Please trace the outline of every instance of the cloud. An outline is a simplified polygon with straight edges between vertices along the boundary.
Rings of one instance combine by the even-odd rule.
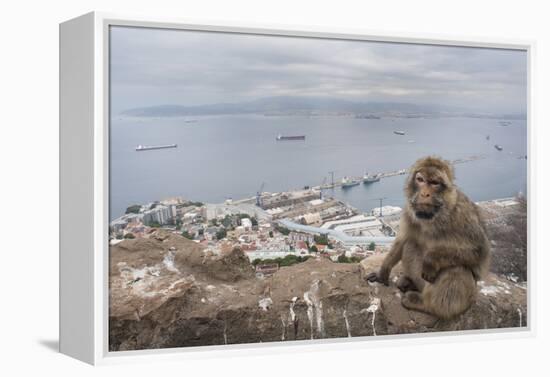
[[[195,105],[222,102],[236,102],[277,95],[331,96],[358,101],[393,101],[450,105],[491,112],[521,112],[526,110],[526,93],[527,57],[524,51],[411,44],[305,38],[126,27],[111,27],[111,77],[112,105],[115,112],[129,108],[165,104]]]

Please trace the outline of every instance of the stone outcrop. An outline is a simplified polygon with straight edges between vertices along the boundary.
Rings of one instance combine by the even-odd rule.
[[[526,287],[492,274],[479,285],[480,291],[477,302],[465,314],[451,321],[443,321],[422,313],[407,310],[400,305],[401,294],[393,283],[389,287],[364,281],[365,274],[378,268],[384,255],[370,257],[358,264],[334,263],[325,258],[313,259],[288,267],[283,267],[271,277],[257,279],[245,255],[237,249],[224,256],[207,256],[200,246],[184,238],[159,231],[149,239],[126,240],[111,248],[110,285],[110,350],[124,350],[297,340],[478,329],[522,327],[527,325]],[[392,274],[394,280],[401,272],[398,265]]]

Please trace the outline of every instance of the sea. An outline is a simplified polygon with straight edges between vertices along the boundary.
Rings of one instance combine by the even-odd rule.
[[[156,118],[115,116],[110,121],[110,220],[120,217],[129,205],[141,204],[176,196],[195,201],[214,203],[251,197],[261,188],[267,192],[279,192],[330,183],[332,179],[339,182],[345,175],[354,177],[409,168],[420,157],[435,155],[450,160],[480,156],[484,158],[455,165],[456,183],[474,202],[513,196],[527,193],[527,128],[525,120],[511,120],[509,125],[503,127],[498,119],[458,117],[417,118],[384,117],[377,119],[357,119],[352,116],[297,116],[237,115]],[[345,189],[339,187],[323,190],[323,195],[337,198],[365,213],[379,206],[381,197],[383,205],[404,206],[403,189],[406,175],[397,175],[368,185],[364,184]],[[142,151],[135,151],[137,145],[157,145],[177,143],[177,148]],[[306,135],[305,141],[276,141],[277,135]],[[393,131],[403,131],[406,135],[397,135]],[[502,151],[497,150],[494,145],[501,145]]]

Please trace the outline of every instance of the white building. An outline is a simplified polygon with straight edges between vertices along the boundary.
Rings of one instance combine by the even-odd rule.
[[[241,221],[241,225],[244,229],[245,230],[250,230],[252,227],[252,223],[250,219],[248,218],[242,218]]]
[[[160,204],[155,207],[155,208],[145,211],[143,215],[143,222],[145,225],[149,225],[153,223],[157,223],[163,225],[168,224],[175,216],[175,206],[167,206]]]
[[[376,208],[371,211],[372,216],[387,216],[396,215],[402,212],[402,208],[396,206],[392,206],[386,205],[388,206],[384,206]]]
[[[251,262],[257,259],[265,260],[266,259],[270,259],[283,258],[288,255],[302,256],[309,255],[309,253],[302,254],[296,251],[292,250],[272,250],[260,249],[262,250],[246,251],[245,253]]]
[[[381,231],[382,223],[377,218],[373,217],[369,217],[364,220],[346,224],[336,225],[333,229],[344,233],[351,236],[383,236],[383,233]]]
[[[289,236],[289,240],[293,243],[295,243],[299,241],[307,242],[311,244],[314,242],[314,235],[306,233],[298,232],[290,232]]]
[[[133,223],[137,223],[142,220],[143,216],[142,214],[138,214],[130,213],[122,216],[114,220],[110,223],[111,229],[116,233],[120,232],[121,231],[126,228],[128,224]]]
[[[317,224],[321,222],[322,221],[321,217],[319,213],[307,213],[300,217],[301,220],[302,218],[304,222],[309,225],[312,224]]]

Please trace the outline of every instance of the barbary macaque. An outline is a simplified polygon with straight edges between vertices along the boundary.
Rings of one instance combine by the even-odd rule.
[[[443,319],[448,319],[458,316],[467,310],[476,299],[477,291],[477,281],[483,278],[489,263],[490,244],[477,206],[455,186],[452,166],[448,162],[436,157],[427,157],[417,161],[411,168],[405,188],[407,202],[401,218],[399,231],[392,247],[379,270],[368,275],[366,279],[388,285],[391,270],[401,260],[404,273],[397,282],[398,288],[405,293],[402,298],[402,305],[409,309],[425,312]]]

